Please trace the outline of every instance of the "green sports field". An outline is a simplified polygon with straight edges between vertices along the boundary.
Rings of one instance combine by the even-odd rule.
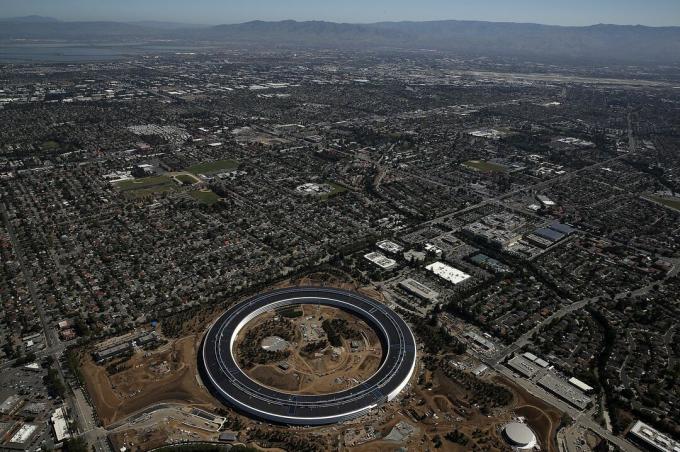
[[[194,165],[189,167],[184,170],[193,174],[207,174],[219,172],[224,171],[232,171],[238,168],[239,164],[237,161],[230,159],[224,159],[211,162],[206,162]]]
[[[471,160],[463,163],[464,166],[483,172],[507,172],[507,167],[497,164],[489,162],[477,160]]]

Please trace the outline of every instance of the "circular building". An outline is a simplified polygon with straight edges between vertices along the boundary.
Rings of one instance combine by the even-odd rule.
[[[508,443],[511,446],[521,450],[529,450],[534,448],[537,443],[535,435],[531,429],[527,425],[518,422],[514,422],[506,425],[503,429],[503,434],[504,438]]]
[[[411,330],[401,317],[384,305],[357,293],[338,289],[320,288],[287,288],[255,296],[229,309],[211,325],[203,340],[199,357],[199,368],[204,382],[215,396],[226,404],[251,416],[276,423],[300,425],[319,425],[339,422],[360,416],[372,409],[395,398],[408,383],[415,369],[416,357],[416,344]],[[360,318],[375,330],[381,342],[383,353],[379,368],[374,374],[357,386],[338,392],[320,395],[293,394],[280,391],[263,385],[249,377],[237,364],[234,347],[238,335],[248,322],[263,313],[276,309],[303,304],[314,304],[342,309]]]

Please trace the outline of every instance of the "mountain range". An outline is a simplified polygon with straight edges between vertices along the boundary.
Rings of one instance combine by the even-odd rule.
[[[7,42],[19,39],[94,42],[114,40],[165,39],[188,43],[202,42],[232,46],[265,46],[275,48],[328,48],[357,50],[364,49],[424,49],[446,51],[467,56],[501,56],[551,61],[630,64],[635,63],[680,64],[680,27],[656,27],[601,24],[583,27],[542,25],[538,24],[447,20],[423,22],[386,22],[366,24],[356,24],[315,21],[298,22],[290,20],[274,22],[254,21],[238,24],[203,26],[161,22],[66,22],[39,16],[30,16],[0,20],[0,42]]]

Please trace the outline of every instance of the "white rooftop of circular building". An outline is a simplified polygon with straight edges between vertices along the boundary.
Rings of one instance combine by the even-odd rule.
[[[511,446],[521,450],[529,450],[534,448],[537,444],[536,437],[533,431],[525,424],[517,422],[513,422],[506,425],[503,429],[503,434],[505,439]]]
[[[290,344],[284,339],[278,336],[270,336],[263,339],[261,343],[262,350],[263,349],[271,352],[284,351],[288,349]]]

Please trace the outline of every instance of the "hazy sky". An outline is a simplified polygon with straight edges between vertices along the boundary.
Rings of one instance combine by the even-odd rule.
[[[0,16],[7,17],[35,14],[55,17],[64,20],[112,20],[121,21],[144,20],[174,21],[211,24],[240,22],[257,19],[264,20],[323,20],[343,22],[364,22],[406,20],[428,20],[449,19],[530,22],[564,25],[587,25],[599,23],[662,25],[680,25],[680,0],[431,0],[344,0],[340,1],[318,0],[36,0],[0,0]]]

